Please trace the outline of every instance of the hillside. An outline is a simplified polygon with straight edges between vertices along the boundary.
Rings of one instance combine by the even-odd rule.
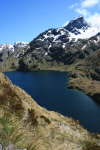
[[[84,92],[98,102],[100,102],[100,50],[99,50],[95,52],[94,51],[93,55],[90,56],[84,60],[77,63],[71,67],[70,68],[71,74],[70,87],[72,88],[76,88],[83,91]]]
[[[26,93],[21,89],[12,84],[1,72],[0,75],[0,143],[6,147],[9,144],[13,144],[18,148],[25,148],[28,150],[59,150],[63,149],[74,150],[100,150],[100,136],[91,134],[80,126],[78,122],[71,119],[63,116],[55,112],[51,112],[41,107]]]

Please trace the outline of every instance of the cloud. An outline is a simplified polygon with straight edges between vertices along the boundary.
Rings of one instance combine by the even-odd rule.
[[[100,0],[83,0],[81,4],[81,7],[84,8],[89,8],[94,6],[98,4],[99,4]]]
[[[67,25],[68,25],[69,21],[67,21],[61,26],[63,27]]]
[[[100,28],[100,12],[96,11],[92,11],[96,9],[95,7],[98,3],[98,7],[100,3],[100,0],[81,0],[79,4],[78,2],[76,5],[76,3],[71,6],[73,7],[69,7],[72,9],[77,13],[85,17],[86,20],[92,25],[99,26]],[[90,9],[93,8],[95,9]]]
[[[75,3],[73,4],[68,8],[73,9],[78,6],[78,3]]]
[[[77,13],[86,17],[90,15],[90,12],[88,10],[81,8],[76,8],[75,10]]]
[[[87,21],[91,24],[95,26],[100,27],[100,14],[98,13],[96,13],[87,17]]]

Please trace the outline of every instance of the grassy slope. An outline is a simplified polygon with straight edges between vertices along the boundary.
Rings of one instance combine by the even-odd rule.
[[[83,91],[84,92],[88,95],[94,98],[94,100],[100,101],[100,71],[99,73],[100,65],[100,50],[95,52],[94,53],[92,56],[90,56],[84,60],[82,61],[80,61],[76,64],[72,65],[68,71],[72,73],[71,74],[70,87],[75,88],[76,88]]]
[[[100,141],[100,136],[98,135],[92,135],[81,127],[78,122],[73,121],[73,120],[63,116],[57,113],[48,111],[45,109],[41,107],[28,95],[22,90],[19,88],[13,85],[12,84],[1,72],[0,75],[0,118],[7,121],[6,127],[9,129],[2,132],[3,128],[0,122],[0,142],[4,144],[8,144],[11,143],[15,144],[18,147],[24,147],[30,150],[60,150],[65,149],[72,150],[86,150],[91,147],[94,150],[98,147],[100,149],[99,145]],[[2,134],[3,133],[3,136],[1,136]]]

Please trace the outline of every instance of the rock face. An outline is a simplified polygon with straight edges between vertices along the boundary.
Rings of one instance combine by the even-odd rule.
[[[56,150],[60,149],[77,150],[90,150],[89,148],[95,150],[96,148],[100,149],[100,139],[99,135],[93,135],[88,132],[79,125],[79,123],[73,120],[51,111],[47,111],[47,110],[41,107],[27,94],[24,91],[17,87],[13,85],[12,84],[1,72],[0,74],[0,143],[5,146],[7,146],[10,144],[14,144],[17,150],[19,148],[26,149],[45,150]]]

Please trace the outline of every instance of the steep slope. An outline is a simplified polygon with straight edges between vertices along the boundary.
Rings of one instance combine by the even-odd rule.
[[[13,130],[10,128],[9,132],[5,132],[9,129],[6,125],[6,130],[2,132],[2,128],[0,124],[0,133],[6,133],[10,133],[8,134],[4,134],[4,136],[1,136],[3,134],[0,134],[0,141],[1,145],[2,143],[7,145],[7,143],[11,143],[16,145],[16,147],[25,148],[31,150],[32,148],[36,150],[58,150],[62,149],[75,150],[99,150],[100,148],[99,143],[100,145],[100,136],[98,135],[93,135],[89,133],[79,125],[79,123],[74,121],[71,119],[65,117],[57,113],[48,111],[45,109],[41,107],[28,95],[22,90],[19,88],[13,85],[12,84],[1,72],[0,75],[0,122],[3,117],[5,120],[10,122],[10,127],[12,126]],[[18,140],[20,136],[17,135],[21,135],[23,137]],[[3,120],[3,124],[5,123]]]
[[[92,55],[82,61],[80,61],[72,66],[73,67],[70,67],[69,71],[71,71],[71,77],[72,77],[70,81],[70,87],[79,89],[80,90],[81,90],[98,102],[100,102],[100,49],[96,51],[95,51]]]
[[[87,57],[93,53],[96,50],[100,48],[100,34],[98,28],[89,26],[87,22],[85,21],[83,17],[81,17],[71,21],[68,25],[61,28],[54,29],[50,29],[42,33],[37,37],[30,42],[30,51],[26,52],[22,59],[23,63],[29,68],[29,70],[33,68],[32,64],[35,64],[36,67],[41,69],[42,64],[48,66],[56,66],[60,64],[63,65],[68,65],[76,62],[81,59],[83,59]]]
[[[38,49],[42,47],[43,48],[47,49],[48,51],[53,45],[54,44],[61,44],[61,47],[64,48],[65,48],[67,43],[74,42],[75,42],[79,39],[88,39],[94,36],[100,32],[100,28],[99,31],[97,27],[95,27],[91,26],[87,23],[83,17],[78,17],[80,18],[77,18],[71,21],[65,26],[60,28],[54,29],[50,29],[42,33],[36,38],[31,42],[31,46],[32,45],[36,48]]]
[[[30,43],[30,50],[24,54],[25,55],[21,58],[21,62],[30,70],[34,70],[34,68],[42,69],[42,67],[47,68],[49,68],[53,66],[61,66],[73,64],[77,62],[86,58],[94,53],[94,52],[99,50],[100,46],[100,35],[98,32],[98,34],[93,37],[92,37],[88,39],[80,39],[76,42],[71,42],[65,43],[65,47],[63,47],[64,42],[63,41],[60,43],[52,43],[52,45],[50,48],[49,45],[44,42],[39,42],[37,39],[35,42],[35,40]],[[38,47],[39,45],[40,47],[40,48]]]

